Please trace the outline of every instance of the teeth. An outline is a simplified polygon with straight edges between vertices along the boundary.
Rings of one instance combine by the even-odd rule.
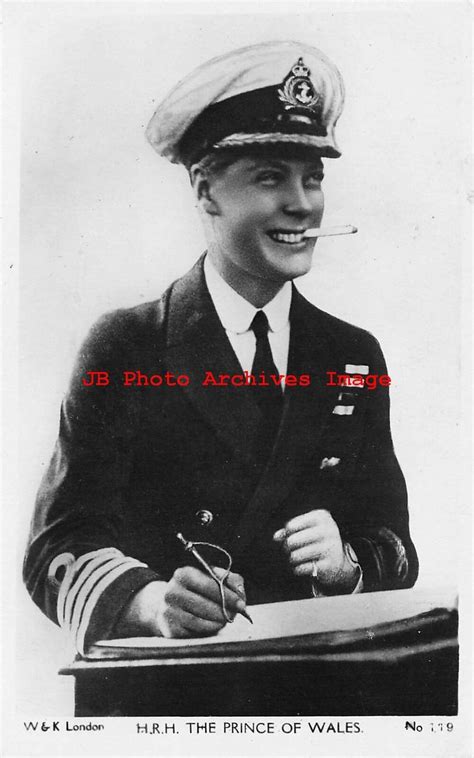
[[[287,243],[292,244],[301,242],[303,239],[304,232],[295,233],[271,232],[270,235],[273,239],[279,242]]]

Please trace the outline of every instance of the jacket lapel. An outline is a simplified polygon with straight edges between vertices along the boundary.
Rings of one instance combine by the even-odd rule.
[[[203,269],[204,255],[188,274],[174,284],[171,289],[168,313],[167,343],[164,360],[167,368],[175,374],[184,374],[189,377],[189,384],[183,388],[188,398],[224,442],[241,455],[250,459],[261,413],[250,394],[243,387],[203,385],[206,376],[210,371],[217,381],[219,374],[242,374],[242,369],[221,324],[206,286]]]

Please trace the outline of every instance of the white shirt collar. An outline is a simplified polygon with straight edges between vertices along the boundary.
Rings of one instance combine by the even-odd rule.
[[[204,273],[207,287],[221,323],[226,330],[236,333],[243,333],[248,331],[257,310],[263,310],[268,319],[270,330],[277,333],[288,326],[292,293],[291,282],[286,282],[274,298],[261,309],[255,307],[239,294],[224,280],[215,267],[208,254],[204,261]]]

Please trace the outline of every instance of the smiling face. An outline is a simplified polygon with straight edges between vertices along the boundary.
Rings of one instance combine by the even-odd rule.
[[[311,266],[315,241],[302,239],[306,229],[320,226],[324,207],[324,198],[322,190],[323,168],[321,159],[312,153],[296,153],[287,155],[280,149],[254,155],[243,155],[223,169],[208,174],[208,185],[200,201],[207,216],[209,231],[209,253],[222,276],[239,292],[246,283],[251,287],[278,291],[284,282],[306,274]]]

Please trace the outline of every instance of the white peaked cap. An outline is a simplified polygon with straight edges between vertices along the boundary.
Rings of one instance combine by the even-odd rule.
[[[292,41],[277,41],[258,44],[233,51],[204,63],[176,84],[156,110],[146,130],[148,140],[157,152],[174,163],[184,163],[188,165],[208,152],[219,148],[282,142],[306,145],[313,148],[322,156],[339,157],[340,153],[335,140],[335,126],[343,108],[344,98],[344,85],[338,69],[322,52],[313,46]]]

